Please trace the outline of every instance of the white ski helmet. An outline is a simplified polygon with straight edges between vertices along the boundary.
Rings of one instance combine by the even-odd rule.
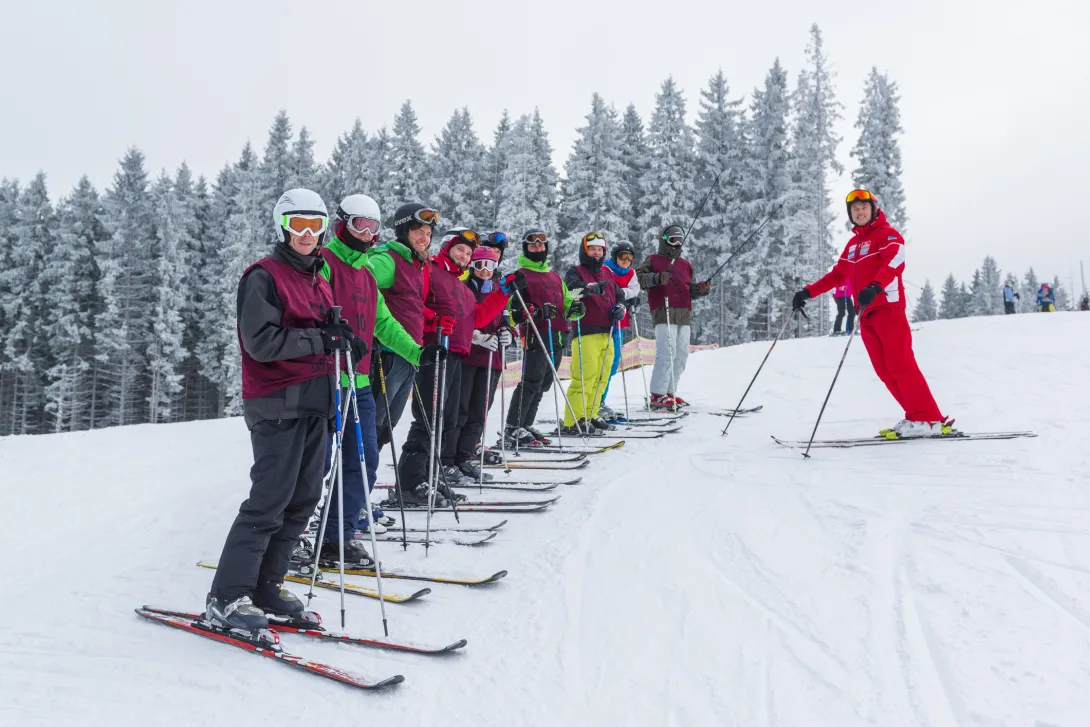
[[[285,218],[289,215],[319,216],[323,218],[323,225],[318,237],[318,246],[324,242],[328,229],[328,211],[320,195],[313,191],[302,188],[294,188],[283,193],[273,208],[274,228],[279,232],[281,242],[286,245],[289,241],[289,233],[285,226]]]
[[[368,195],[360,194],[354,194],[346,197],[340,202],[336,213],[338,218],[346,222],[352,217],[360,217],[381,222],[380,210],[376,201]]]

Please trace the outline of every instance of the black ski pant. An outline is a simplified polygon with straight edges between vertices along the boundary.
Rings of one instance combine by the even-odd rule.
[[[841,324],[847,312],[847,323],[846,332],[851,333],[854,328],[854,324],[856,313],[854,303],[851,297],[836,297],[834,299],[837,309],[837,314],[834,323],[834,332],[841,332]]]
[[[257,422],[250,431],[255,464],[249,470],[252,483],[249,496],[242,504],[227,536],[211,588],[212,594],[227,602],[252,592],[259,584],[270,581],[282,582],[289,567],[291,554],[320,499],[330,420],[319,417],[299,418]]]
[[[433,394],[436,390],[436,367],[434,362],[423,362],[416,376],[416,386],[420,397],[413,393],[411,407],[413,418],[398,464],[400,484],[410,490],[421,483],[427,482],[432,445],[429,430],[431,423]],[[442,406],[442,430],[441,463],[447,465],[454,464],[461,386],[462,356],[452,352],[446,356],[445,366],[441,363],[438,369],[440,373],[440,387],[438,391],[438,401]],[[426,409],[421,410],[420,399]]]
[[[376,427],[379,450],[392,441],[392,432],[400,420],[410,396],[415,374],[415,368],[411,363],[390,351],[383,350],[380,355],[372,355],[370,382],[374,391],[376,406]],[[383,394],[379,368],[380,358],[387,391]]]
[[[549,366],[549,358],[548,345],[534,340],[525,352],[522,377],[511,398],[507,421],[509,427],[531,426],[536,419],[538,409],[544,394],[550,390],[553,384],[553,376]],[[563,338],[561,333],[554,333],[553,352],[553,366],[559,366],[563,352]]]
[[[1005,314],[1015,314],[1015,305],[1013,301],[1004,301]]]
[[[462,373],[457,439],[453,460],[458,463],[476,459],[476,444],[481,441],[488,407],[493,402],[501,371],[482,366],[476,366],[463,364]]]

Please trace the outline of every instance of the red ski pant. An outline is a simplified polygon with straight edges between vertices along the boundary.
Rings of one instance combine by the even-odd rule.
[[[945,418],[940,412],[927,383],[914,357],[910,327],[905,310],[886,305],[868,313],[862,318],[860,332],[876,374],[904,410],[906,419],[913,421],[941,421]]]

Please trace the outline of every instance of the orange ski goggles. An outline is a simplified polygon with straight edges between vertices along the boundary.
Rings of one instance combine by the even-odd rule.
[[[863,189],[855,189],[848,193],[846,199],[846,203],[850,204],[856,201],[869,201],[877,204],[878,201],[876,196],[872,193]]]

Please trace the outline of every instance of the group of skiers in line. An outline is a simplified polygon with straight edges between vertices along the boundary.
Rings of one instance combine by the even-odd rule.
[[[440,220],[438,211],[419,203],[403,204],[393,216],[394,239],[379,245],[380,209],[371,197],[354,193],[340,202],[332,221],[320,196],[309,189],[292,189],[281,195],[272,212],[278,240],[267,255],[245,271],[239,281],[236,309],[241,357],[243,412],[252,443],[251,489],[228,533],[206,604],[205,620],[218,627],[256,630],[268,624],[264,613],[298,615],[304,605],[282,585],[296,544],[315,511],[337,450],[343,490],[335,482],[325,506],[331,508],[319,558],[367,568],[375,564],[362,539],[395,523],[379,506],[367,513],[366,500],[376,481],[379,455],[411,400],[412,421],[396,466],[394,502],[442,507],[466,498],[451,487],[490,478],[479,470],[484,424],[504,366],[504,349],[519,340],[523,375],[512,396],[504,429],[505,444],[533,446],[547,437],[533,426],[543,394],[551,388],[563,350],[571,338],[573,375],[558,432],[591,434],[614,428],[602,415],[609,381],[618,368],[623,335],[643,289],[647,291],[658,344],[651,386],[651,407],[670,410],[687,404],[675,393],[689,350],[692,299],[709,293],[710,282],[696,282],[691,265],[680,256],[685,234],[674,224],[662,231],[658,251],[633,270],[635,251],[626,241],[615,244],[609,256],[603,234],[591,231],[581,241],[577,262],[562,279],[548,264],[550,240],[542,229],[529,229],[522,236],[517,270],[499,279],[496,272],[508,246],[507,234],[455,227],[443,233],[433,256],[432,239]],[[429,466],[435,462],[440,476],[429,482]]]
[[[1036,312],[1055,312],[1055,293],[1047,282],[1041,284],[1036,297]],[[1006,284],[1003,289],[1004,309],[1005,314],[1015,314],[1015,301],[1020,299],[1020,295],[1011,284]],[[1085,294],[1080,302],[1080,310],[1090,310],[1090,301]]]

